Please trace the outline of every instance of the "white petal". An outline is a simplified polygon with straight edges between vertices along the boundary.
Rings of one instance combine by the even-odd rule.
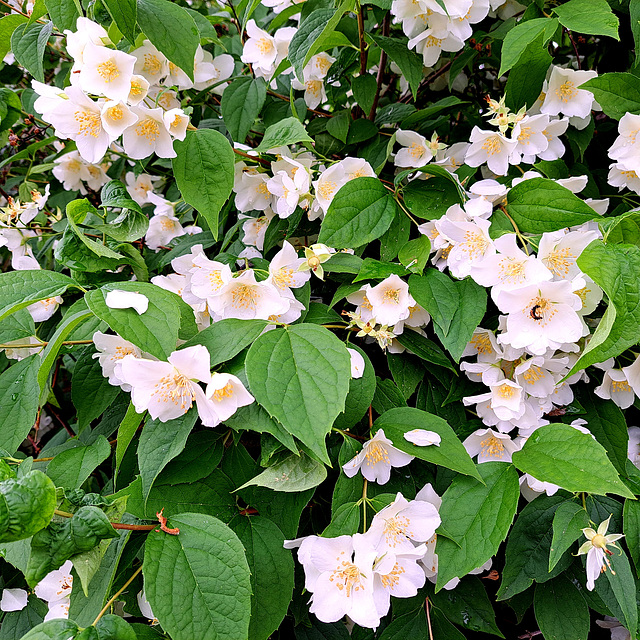
[[[132,308],[136,310],[139,316],[147,311],[149,302],[148,298],[142,294],[130,291],[114,290],[107,293],[106,301],[107,306],[114,309],[121,309]]]

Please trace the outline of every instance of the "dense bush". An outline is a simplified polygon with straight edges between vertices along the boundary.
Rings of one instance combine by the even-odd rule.
[[[535,638],[569,640],[637,638],[640,564],[640,403],[640,177],[640,74],[634,50],[640,48],[640,0],[341,0],[219,0],[0,0],[0,185],[0,626],[0,640],[109,640],[380,639]]]

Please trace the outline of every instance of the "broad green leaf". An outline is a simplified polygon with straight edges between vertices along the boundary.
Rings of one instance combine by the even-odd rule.
[[[122,34],[133,44],[136,40],[136,35],[139,31],[136,29],[137,15],[137,5],[136,0],[104,0],[104,3],[111,17]]]
[[[293,438],[277,420],[271,417],[265,409],[254,401],[253,403],[240,408],[229,418],[225,421],[225,425],[237,431],[244,430],[250,430],[259,433],[267,433],[272,435],[293,453],[298,454],[298,448]]]
[[[164,630],[175,640],[234,640],[247,637],[251,612],[251,598],[250,571],[242,544],[232,530],[217,519],[207,515],[184,513],[170,518],[167,526],[181,529],[178,536],[152,531],[146,539],[143,573],[146,597]]]
[[[239,517],[234,518],[230,525],[244,546],[247,560],[251,574],[251,618],[249,629],[248,640],[267,640],[278,628],[287,612],[293,591],[294,581],[294,565],[291,553],[283,547],[284,536],[278,527],[268,519],[261,516]]]
[[[214,237],[218,238],[218,215],[232,191],[234,179],[234,153],[226,137],[219,132],[211,129],[203,129],[195,131],[189,131],[183,141],[176,142],[175,147],[177,155],[172,162],[175,179],[185,201],[193,206],[205,219]]]
[[[267,87],[265,81],[260,78],[255,79],[250,77],[236,79],[226,87],[221,100],[221,110],[225,126],[235,141],[244,143],[247,136],[254,122],[259,115],[265,102]]]
[[[566,495],[556,494],[552,496],[540,496],[528,504],[520,513],[509,536],[505,552],[505,565],[502,576],[502,581],[497,596],[498,600],[507,599],[527,589],[535,581],[544,582],[566,569],[572,556],[566,554],[562,563],[558,565],[550,573],[549,564],[549,557],[552,541],[551,527],[556,510],[568,499]]]
[[[458,472],[482,481],[481,474],[451,427],[442,418],[414,408],[401,408],[388,410],[374,422],[374,429],[383,429],[386,436],[393,442],[394,446],[404,452],[426,461]],[[440,446],[418,446],[405,439],[404,434],[414,429],[423,429],[436,432],[441,438]]]
[[[13,271],[0,274],[0,322],[9,315],[37,301],[61,295],[70,287],[78,287],[74,280],[63,274],[47,270],[24,270],[20,271]]]
[[[391,622],[384,630],[380,636],[380,640],[402,640],[424,638],[428,638],[428,630],[426,617],[423,608],[417,610],[398,617]],[[455,638],[449,638],[449,636],[441,636],[447,638],[447,640],[458,640]]]
[[[26,309],[22,309],[8,316],[0,322],[0,343],[4,344],[16,340],[20,340],[20,343],[27,343],[29,340],[21,340],[36,335],[35,324],[30,314]]]
[[[13,455],[29,433],[35,422],[39,405],[40,388],[37,381],[37,374],[41,361],[39,355],[32,355],[12,365],[0,375],[0,423],[2,427],[0,434],[0,446]]]
[[[381,280],[386,278],[392,274],[403,276],[409,275],[408,270],[404,267],[395,263],[384,262],[370,258],[365,258],[362,262],[357,274],[356,278],[354,278],[354,283],[372,279]],[[350,255],[348,254],[336,254],[328,261],[328,265],[339,255]]]
[[[544,44],[545,35],[542,30],[537,37],[525,47],[521,60],[510,70],[505,89],[506,105],[514,111],[524,107],[530,108],[537,100],[541,91],[550,65],[553,59]]]
[[[119,469],[127,449],[143,419],[143,415],[137,413],[132,402],[131,402],[123,419],[118,429],[115,457],[115,475],[117,476]]]
[[[150,283],[126,282],[119,282],[106,285],[99,289],[90,291],[85,294],[85,301],[92,312],[111,327],[121,337],[135,344],[143,350],[161,359],[165,359],[175,350],[180,324],[180,307],[176,299],[176,295]],[[134,309],[113,309],[107,306],[106,297],[109,292],[114,290],[134,291],[145,295],[149,301],[148,310],[140,316]]]
[[[0,482],[0,542],[11,542],[25,539],[30,537],[48,525],[53,515],[56,505],[56,497],[55,484],[41,471],[34,470],[17,479],[8,479]]]
[[[182,416],[173,420],[162,422],[158,419],[147,421],[142,431],[137,451],[138,459],[138,465],[142,479],[142,494],[145,504],[153,484],[160,473],[169,462],[182,452],[188,437],[194,426],[198,416],[197,409],[193,408]]]
[[[568,502],[561,503],[556,511],[553,518],[553,536],[551,544],[548,567],[550,573],[554,568],[560,559],[567,550],[582,534],[582,529],[589,526],[589,518],[587,513],[583,507],[574,502]]]
[[[239,490],[252,485],[269,488],[275,491],[288,492],[300,492],[317,486],[326,479],[327,471],[324,465],[303,453],[299,455],[292,455],[268,468],[264,471],[241,486]]]
[[[387,364],[394,380],[404,399],[408,401],[424,378],[425,370],[418,358],[407,354],[397,354],[387,353]]]
[[[324,537],[338,537],[342,535],[352,535],[358,532],[360,524],[360,514],[361,506],[356,502],[348,502],[338,507],[333,515],[330,523],[324,530],[321,535]]]
[[[640,52],[640,0],[630,0],[629,4],[630,22],[631,29],[633,36],[636,54],[635,62],[633,66],[637,68],[639,60],[638,55]]]
[[[605,114],[617,120],[621,119],[626,113],[640,114],[640,89],[638,85],[636,76],[630,73],[615,72],[603,74],[584,83],[579,87],[593,93],[596,100],[601,106]]]
[[[33,536],[31,543],[31,553],[25,576],[26,581],[32,588],[42,580],[48,573],[59,568],[66,560],[79,553],[88,551],[94,548],[101,540],[118,537],[117,531],[113,528],[104,512],[96,506],[84,506],[79,508],[72,518],[65,518],[63,522],[53,522],[45,529],[41,530]]]
[[[640,308],[637,303],[640,292],[640,284],[637,278],[638,269],[640,269],[640,248],[632,245],[606,245],[599,241],[593,241],[578,258],[578,265],[582,271],[591,277],[604,291],[609,299],[609,304],[602,319],[587,346],[578,360],[574,365],[569,375],[590,365],[604,361],[610,357],[615,357],[638,342],[637,328],[640,321]]]
[[[376,379],[374,370],[370,360],[366,353],[359,347],[353,344],[349,347],[355,350],[363,356],[365,363],[363,375],[359,378],[352,378],[349,383],[349,390],[345,402],[345,409],[336,419],[334,426],[341,429],[348,429],[355,425],[364,415],[373,400],[376,386]]]
[[[619,478],[618,474],[608,458],[605,449],[589,435],[585,434],[570,426],[558,423],[544,426],[534,432],[525,443],[522,449],[513,454],[513,464],[520,470],[543,482],[550,482],[572,492],[584,492],[602,495],[612,493],[626,497],[634,496]],[[581,452],[578,457],[576,451]]]
[[[469,575],[457,585],[454,590],[442,590],[430,598],[433,605],[443,611],[451,621],[467,629],[478,632],[482,632],[504,637],[496,625],[495,614],[490,600],[480,579]]]
[[[618,30],[619,21],[606,0],[569,0],[569,2],[554,7],[553,10],[561,24],[569,30],[579,33],[586,34],[608,36],[619,40]]]
[[[409,280],[410,292],[417,302],[433,316],[435,333],[455,360],[459,362],[462,353],[485,314],[487,302],[486,290],[469,278],[455,282],[436,269],[428,269],[424,276],[412,275]]]
[[[256,147],[256,151],[265,152],[275,148],[301,142],[308,143],[313,143],[313,139],[308,135],[304,126],[296,117],[290,117],[282,120],[268,127],[265,132],[264,136],[258,147]]]
[[[184,348],[196,345],[204,345],[209,352],[211,361],[211,368],[232,358],[249,345],[263,332],[268,323],[264,320],[245,320],[230,318],[213,323],[208,327],[199,332],[196,336],[179,348]]]
[[[96,231],[101,232],[112,238],[118,242],[132,242],[141,238],[146,234],[149,224],[149,220],[144,214],[132,209],[125,209],[115,218],[105,225],[94,225]],[[123,246],[118,248],[127,254],[126,247]]]
[[[382,379],[376,375],[376,386],[374,396],[371,405],[374,411],[381,415],[390,410],[396,408],[402,408],[407,407],[407,403],[402,393],[394,381],[387,379]]]
[[[636,569],[636,575],[640,574],[640,503],[636,500],[625,500],[623,513],[624,523],[624,533],[626,542],[634,565]]]
[[[352,78],[351,85],[354,97],[358,105],[362,108],[364,113],[368,114],[372,108],[377,88],[376,78],[371,75],[367,74]]]
[[[68,30],[75,31],[76,27],[77,18],[83,14],[80,10],[79,3],[74,0],[44,0],[46,11],[49,15],[52,21],[60,31]]]
[[[630,633],[631,639],[636,637],[638,622],[638,608],[636,598],[636,585],[626,553],[620,549],[616,549],[611,556],[608,556],[611,566],[611,570],[603,572],[607,579],[622,613],[625,619],[621,621]],[[597,580],[602,580],[604,576],[601,575]]]
[[[98,622],[95,627],[99,640],[137,640],[137,636],[132,626],[120,616],[112,614],[105,614]]]
[[[19,640],[35,627],[42,623],[48,611],[48,605],[32,593],[28,598],[27,605],[23,610],[5,613],[2,622],[2,636],[3,640]]]
[[[13,32],[11,36],[11,50],[15,56],[17,62],[30,72],[38,81],[44,82],[43,58],[48,40],[52,33],[53,23],[49,22],[43,24],[36,23],[28,25],[18,25]]]
[[[299,80],[304,82],[302,70],[313,55],[323,50],[323,47],[335,30],[339,21],[346,12],[352,10],[355,4],[354,0],[344,0],[337,9],[329,8],[319,8],[312,12],[301,24],[291,41],[288,50],[288,57]]]
[[[80,487],[100,464],[108,458],[111,452],[110,446],[106,438],[100,434],[93,444],[80,446],[65,450],[54,457],[47,467],[47,474],[58,486],[70,489],[76,489]]]
[[[200,42],[199,32],[193,19],[188,12],[177,4],[166,0],[137,0],[137,22],[145,35],[169,60],[186,73],[189,78],[193,81],[195,53]]]
[[[596,403],[593,393],[579,393],[579,401],[586,412],[583,418],[587,420],[589,430],[606,450],[609,458],[616,469],[621,474],[626,475],[626,463],[628,459],[628,432],[627,425],[624,415],[617,405],[612,402],[602,402],[599,398]]]
[[[11,36],[18,26],[27,22],[28,18],[18,14],[9,14],[0,18],[0,58],[3,59],[10,50],[11,52]]]
[[[632,244],[640,246],[640,211],[631,211],[619,216],[609,218],[605,218],[598,223],[603,234],[603,241],[608,244]]]
[[[408,38],[392,38],[379,35],[369,34],[372,40],[388,55],[389,59],[399,67],[402,74],[408,82],[415,100],[417,96],[417,90],[423,78],[423,61],[420,55],[408,48]]]
[[[406,207],[415,215],[424,219],[434,220],[442,217],[451,206],[461,202],[459,193],[454,182],[443,177],[435,176],[425,181],[421,180],[414,180],[403,189],[402,193]]]
[[[414,273],[421,275],[428,261],[431,250],[431,244],[429,238],[422,234],[421,236],[410,241],[403,245],[398,254],[399,261],[409,270]]]
[[[507,196],[507,211],[517,226],[520,232],[537,234],[553,231],[567,227],[579,225],[599,217],[591,207],[567,189],[554,181],[544,178],[534,178],[522,182],[510,190]]]
[[[408,329],[396,337],[399,343],[415,355],[427,362],[449,369],[457,374],[457,370],[437,344],[426,338],[414,331]]]
[[[487,462],[476,467],[484,482],[481,482],[468,476],[457,476],[444,494],[440,514],[450,539],[438,535],[436,549],[439,559],[439,566],[436,590],[439,591],[451,578],[464,576],[470,571],[481,566],[496,553],[500,544],[505,538],[515,515],[520,492],[517,473],[512,465],[498,462]]]
[[[440,610],[435,608],[432,610],[431,621],[432,630],[435,638],[445,638],[448,640],[464,640],[465,636],[456,628]]]
[[[99,361],[93,357],[95,352],[92,348],[84,351],[77,360],[73,372],[71,382],[71,392],[72,400],[77,412],[78,428],[80,432],[94,419],[98,417],[112,404],[119,392],[119,387],[109,384],[108,378],[103,375]]]
[[[590,627],[589,609],[583,597],[571,581],[565,575],[561,575],[543,584],[538,584],[535,589],[534,602],[535,617],[546,640],[587,640]]]
[[[364,245],[380,237],[390,226],[396,214],[396,204],[392,195],[377,178],[361,177],[350,181],[340,188],[333,199],[321,226],[319,241],[337,249],[354,248]]]
[[[299,439],[324,461],[328,463],[325,445],[325,438],[338,414],[344,410],[350,377],[350,358],[345,345],[328,330],[312,324],[300,324],[267,332],[256,339],[248,352],[245,365],[251,391],[257,401],[293,435]]]
[[[53,619],[36,626],[20,640],[67,640],[70,638],[74,638],[79,630],[78,626],[74,621],[65,619]]]
[[[501,52],[501,60],[500,69],[498,75],[501,76],[517,65],[522,58],[527,46],[543,32],[543,45],[546,46],[553,36],[559,25],[558,20],[553,18],[536,18],[534,19],[521,22],[509,31],[503,41]]]

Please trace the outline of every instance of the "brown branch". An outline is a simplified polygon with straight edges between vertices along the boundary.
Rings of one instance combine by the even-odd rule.
[[[387,61],[387,53],[382,49],[377,76],[377,85],[373,103],[368,118],[370,121],[374,121],[380,96],[381,88]],[[390,21],[390,15],[388,12],[383,19],[382,30],[382,35],[386,37],[389,35]]]
[[[367,72],[367,61],[368,55],[364,35],[365,31],[364,22],[364,10],[361,3],[358,9],[357,18],[359,37],[360,61],[360,75],[365,75]]]

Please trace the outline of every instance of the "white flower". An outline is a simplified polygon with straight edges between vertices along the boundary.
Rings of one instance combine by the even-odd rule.
[[[189,122],[189,118],[181,108],[174,108],[165,112],[163,118],[165,125],[171,136],[175,139],[180,140],[184,140]]]
[[[104,103],[101,110],[102,125],[107,133],[114,139],[118,137],[130,126],[137,122],[138,118],[122,100],[118,101],[111,100]]]
[[[478,464],[490,461],[510,462],[513,453],[520,448],[511,438],[508,434],[497,432],[488,428],[486,429],[479,429],[466,438],[463,445],[472,459],[476,455]]]
[[[640,469],[640,427],[628,427],[628,457],[634,465]]]
[[[152,625],[156,625],[158,622],[157,618],[156,618],[146,597],[144,589],[137,593],[136,597],[139,609],[143,616],[152,622]]]
[[[589,591],[594,589],[596,579],[609,568],[611,570],[611,566],[607,556],[614,552],[608,550],[607,545],[610,545],[618,549],[620,548],[614,543],[625,536],[622,534],[612,534],[606,535],[611,516],[609,518],[601,523],[596,531],[589,527],[582,529],[583,533],[588,540],[579,548],[578,555],[587,554],[586,566],[587,582],[586,586]]]
[[[627,379],[624,371],[612,368],[605,371],[602,384],[594,389],[594,393],[598,396],[604,399],[610,399],[623,410],[633,405],[635,398],[634,392]]]
[[[422,55],[423,59],[423,65],[426,67],[433,67],[438,60],[442,51],[451,52],[458,51],[463,48],[465,43],[450,33],[446,34],[440,33],[446,37],[438,37],[434,29],[426,29],[411,39],[408,42],[409,49],[415,49],[417,53]]]
[[[49,611],[44,621],[59,618],[68,618],[69,605],[73,582],[73,576],[71,575],[72,563],[68,559],[60,568],[51,572],[40,581],[34,590],[37,597],[47,602],[49,606]]]
[[[130,53],[136,58],[136,62],[134,66],[134,72],[144,77],[152,85],[157,84],[167,75],[169,71],[167,58],[148,40],[145,40],[141,46]]]
[[[28,595],[26,591],[22,589],[4,589],[2,593],[2,597],[0,601],[0,610],[5,612],[18,611],[24,609],[27,605]]]
[[[432,431],[421,429],[414,429],[404,434],[404,438],[408,441],[418,446],[432,446],[430,445],[440,446],[441,439],[440,435]]]
[[[149,193],[153,191],[160,178],[143,173],[137,176],[132,172],[127,172],[125,177],[126,181],[127,190],[132,198],[141,206],[149,202]]]
[[[529,474],[524,474],[519,480],[521,495],[529,502],[544,493],[549,496],[554,495],[561,488],[553,483],[539,481]]]
[[[93,357],[98,359],[104,376],[108,378],[110,384],[116,386],[122,386],[123,390],[130,391],[130,387],[116,375],[116,364],[129,354],[135,357],[142,357],[142,353],[140,349],[130,342],[125,340],[119,336],[106,334],[99,332],[95,332],[92,338],[95,346],[98,351]]]
[[[160,248],[169,244],[172,240],[185,234],[185,231],[177,217],[171,213],[169,214],[157,214],[151,217],[149,221],[149,226],[145,236],[145,242],[149,248],[157,252]],[[151,198],[155,195],[151,193],[149,197]]]
[[[254,70],[259,70],[267,74],[271,74],[275,68],[275,63],[278,52],[275,39],[266,32],[258,27],[252,18],[246,23],[246,33],[249,36],[244,44],[243,53],[241,57],[241,62],[252,64]]]
[[[476,126],[472,130],[470,137],[471,144],[465,156],[465,163],[472,167],[476,167],[486,163],[489,169],[494,173],[498,175],[507,175],[509,164],[509,158],[515,150],[517,145],[516,141],[508,139],[499,132],[483,130]]]
[[[328,260],[335,252],[335,250],[321,243],[317,243],[305,248],[305,259],[298,268],[299,271],[309,271],[313,273],[322,280],[325,272],[322,267],[322,263]]]
[[[532,116],[525,116],[515,124],[512,135],[512,139],[516,141],[516,147],[513,153],[512,164],[519,164],[524,157],[532,157],[544,152],[547,148],[549,144],[549,140],[545,132],[549,125],[549,117],[546,113]]]
[[[394,161],[395,166],[400,167],[413,167],[417,168],[422,167],[431,161],[433,157],[429,144],[425,138],[415,132],[406,130],[399,129],[396,133],[396,140],[403,148],[396,153]]]
[[[623,188],[628,188],[640,194],[640,178],[635,171],[627,169],[625,165],[621,163],[615,163],[610,165],[607,181],[610,185],[618,187],[620,192]]]
[[[140,316],[148,310],[149,301],[145,295],[136,292],[119,290],[113,290],[108,292],[105,300],[107,307],[114,309],[121,309],[134,308]]]
[[[43,322],[51,318],[58,308],[58,307],[63,301],[62,296],[57,296],[41,300],[26,307],[35,322]]]
[[[105,96],[116,101],[123,101],[127,99],[131,89],[131,79],[134,72],[134,66],[137,59],[132,55],[102,46],[97,46],[88,42],[83,51],[83,60],[80,72],[78,76],[78,81],[81,88],[88,93]]]
[[[225,373],[213,373],[206,389],[206,397],[212,401],[215,411],[222,422],[226,420],[235,413],[238,408],[244,406],[248,405],[254,402],[254,398],[245,388],[240,379],[233,375]]]
[[[9,359],[21,360],[36,353],[40,353],[46,345],[41,340],[34,336],[30,336],[27,338],[20,338],[12,341],[8,341],[5,343],[7,346],[3,349],[5,356]],[[33,347],[16,348],[8,345],[23,345],[25,344],[34,345]]]
[[[585,248],[592,242],[600,236],[596,231],[572,231],[560,230],[553,232],[543,233],[539,243],[538,258],[553,274],[558,279],[572,279],[580,273],[577,263],[577,259]]]
[[[447,264],[453,277],[463,278],[472,273],[476,266],[481,264],[484,259],[494,255],[496,251],[494,244],[489,234],[490,222],[481,218],[477,218],[472,222],[453,220],[449,216],[445,216],[437,222],[437,227],[440,233],[449,239],[453,245],[447,257]]]
[[[127,99],[128,104],[132,106],[138,105],[148,94],[150,85],[147,79],[142,76],[134,74],[131,78],[130,89]]]
[[[76,22],[76,31],[65,30],[67,51],[74,59],[77,64],[82,64],[85,47],[89,44],[101,46],[109,42],[108,33],[101,25],[88,19],[83,17],[79,17]]]
[[[548,144],[547,148],[537,154],[537,157],[542,160],[552,161],[563,157],[565,151],[565,147],[559,137],[565,133],[569,124],[569,119],[552,119],[542,132],[547,138]],[[535,159],[528,156],[524,156],[522,161],[532,165]]]
[[[409,308],[417,303],[410,294],[408,284],[402,280],[399,276],[392,274],[377,285],[368,289],[367,294],[368,301],[371,304],[373,316],[379,324],[384,325],[392,326],[409,316]]]
[[[598,75],[596,71],[578,71],[554,66],[548,81],[548,88],[541,109],[541,113],[556,116],[561,113],[567,116],[575,116],[579,118],[585,118],[589,116],[594,103],[594,96],[590,91],[577,88],[582,84]]]
[[[267,185],[269,178],[268,174],[264,173],[259,173],[255,168],[248,168],[244,162],[239,162],[235,164],[234,185],[233,190],[236,195],[235,201],[236,207],[239,212],[246,212],[255,210],[260,211],[264,211],[270,207],[272,198]]]
[[[187,413],[195,401],[197,405],[199,416],[205,426],[213,427],[220,423],[212,402],[205,395],[204,390],[194,381],[209,382],[211,378],[210,369],[210,358],[208,350],[202,344],[173,352],[168,358],[168,362],[150,360],[127,355],[117,364],[116,375],[131,387],[132,401],[138,414],[148,410],[152,418],[165,422],[176,418]]]
[[[300,271],[300,268],[305,261],[305,258],[299,258],[296,251],[292,245],[285,240],[283,243],[283,247],[273,258],[269,266],[269,276],[266,281],[278,288],[283,295],[286,295],[288,290],[292,288],[298,288],[304,285],[311,277],[311,273],[306,271]]]
[[[596,620],[597,625],[602,628],[609,629],[611,634],[611,640],[632,640],[629,631],[615,618],[605,615],[603,620]]]
[[[363,376],[365,367],[365,361],[363,357],[359,352],[354,349],[348,348],[349,356],[350,354],[351,370],[351,377],[355,379],[361,378]]]
[[[149,108],[139,106],[130,109],[138,118],[137,122],[125,130],[122,137],[125,153],[132,159],[143,159],[155,153],[161,158],[172,158],[176,156],[171,137],[164,121],[164,112],[162,108]]]
[[[328,169],[322,172],[318,180],[314,184],[317,202],[321,210],[326,213],[332,200],[341,187],[348,182],[358,177],[375,177],[376,175],[373,169],[369,163],[363,159],[348,157],[333,165]]]
[[[386,438],[383,429],[379,429],[371,440],[364,443],[363,449],[351,460],[342,466],[347,477],[353,477],[359,470],[367,480],[381,484],[385,484],[390,480],[391,467],[400,467],[408,465],[414,457],[395,448],[390,440]]]

